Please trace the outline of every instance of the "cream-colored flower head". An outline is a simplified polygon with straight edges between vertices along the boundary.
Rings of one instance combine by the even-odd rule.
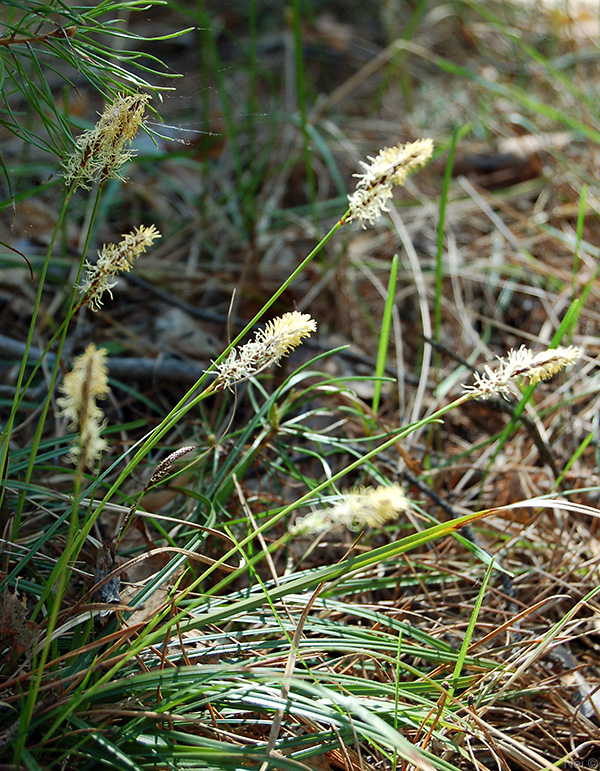
[[[254,340],[238,348],[233,348],[225,360],[216,365],[218,375],[214,385],[218,388],[225,388],[255,375],[270,365],[276,364],[300,344],[304,338],[309,337],[316,329],[316,322],[310,315],[294,311],[269,321],[264,329],[257,332]]]
[[[474,385],[462,386],[468,393],[480,398],[486,399],[495,394],[500,394],[506,398],[510,393],[510,386],[521,379],[526,379],[531,385],[550,378],[556,373],[575,362],[581,355],[581,351],[577,346],[561,347],[545,350],[535,354],[524,346],[517,350],[511,349],[505,358],[497,357],[500,363],[495,371],[486,365],[484,369],[484,374],[474,373]]]
[[[91,468],[108,444],[99,436],[103,425],[103,413],[95,401],[109,394],[105,349],[98,349],[91,343],[82,355],[76,358],[72,370],[65,375],[61,390],[64,395],[56,400],[62,414],[70,418],[69,429],[78,432],[78,441],[70,450],[68,460],[82,468],[86,467]]]
[[[80,287],[81,292],[85,295],[85,301],[92,311],[97,311],[102,304],[102,295],[106,290],[112,298],[111,289],[116,285],[115,276],[119,273],[130,271],[137,257],[145,252],[161,235],[154,225],[148,227],[140,226],[131,233],[122,235],[122,241],[117,244],[105,244],[99,252],[98,260],[95,264],[85,261],[86,274]]]
[[[426,163],[431,158],[433,151],[433,141],[427,138],[412,142],[382,149],[375,158],[368,156],[371,163],[360,162],[365,172],[353,175],[359,178],[355,192],[348,197],[350,213],[345,221],[359,220],[364,229],[365,221],[371,224],[384,212],[389,211],[386,204],[393,195],[393,187],[403,185],[409,173]]]
[[[87,188],[95,182],[117,177],[120,168],[136,153],[132,150],[125,147],[131,143],[137,132],[143,117],[146,106],[151,97],[147,94],[136,94],[131,96],[119,95],[113,103],[107,106],[94,128],[84,132],[77,138],[75,151],[69,156],[64,164],[64,174],[67,184],[75,182],[76,186]]]
[[[322,532],[338,532],[344,528],[356,530],[364,527],[379,528],[386,524],[394,521],[403,513],[410,509],[410,504],[402,488],[398,483],[387,486],[380,486],[376,488],[362,488],[346,494],[338,504],[327,509],[317,510],[299,519],[291,529],[292,534],[312,535]]]

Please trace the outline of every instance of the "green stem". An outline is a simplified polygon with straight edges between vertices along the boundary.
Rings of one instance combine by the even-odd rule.
[[[72,547],[78,527],[78,503],[83,469],[78,466],[70,519],[65,548],[57,566],[55,586],[55,593],[47,620],[44,644],[38,663],[30,682],[30,686],[21,712],[19,730],[15,741],[14,764],[19,769],[28,732],[44,672],[49,656],[52,644],[52,636],[55,630],[63,598],[67,590],[70,579],[69,555],[73,552]]]
[[[284,282],[215,361],[215,365],[208,369],[157,427],[148,434],[132,459],[117,478],[107,492],[96,510],[95,515],[98,516],[101,511],[122,483],[147,453],[177,421],[183,417],[191,409],[213,392],[210,386],[192,399],[193,395],[211,374],[214,370],[214,366],[224,360],[231,349],[235,347],[285,291],[343,224],[343,217],[317,245]]]
[[[58,618],[63,598],[70,580],[70,562],[74,561],[78,552],[74,549],[79,522],[78,510],[83,473],[83,469],[78,466],[65,548],[50,577],[38,602],[38,608],[48,599],[54,586],[55,591],[47,621],[45,641],[35,673],[32,678],[28,694],[21,715],[20,730],[15,742],[14,763],[19,767],[24,749],[28,730],[51,647],[53,634]],[[51,376],[48,391],[36,429],[24,481],[25,489],[31,478],[60,366],[60,361],[70,322],[81,303],[76,305],[77,290],[85,258],[90,241],[102,189],[101,184],[97,190],[93,208],[88,227],[78,271],[69,302],[69,308],[65,320],[60,327],[61,335],[55,362]],[[26,489],[20,494],[13,532],[17,532],[26,496]],[[53,244],[60,229],[62,220],[60,215],[53,236]],[[27,359],[27,349],[23,358],[24,363]],[[16,398],[15,402],[17,407],[21,400]],[[66,203],[71,198],[68,194]]]
[[[22,389],[28,357],[37,321],[46,276],[55,244],[57,238],[71,198],[74,191],[73,185],[68,191],[63,202],[46,254],[39,278],[37,294],[35,299],[24,353],[22,358],[15,388],[15,396],[6,425],[0,437],[0,441],[2,445],[0,452],[0,479],[4,482],[0,486],[0,506],[3,500],[7,481],[9,477],[9,452],[12,433],[19,406],[26,392]],[[20,500],[12,529],[11,538],[15,539],[19,531],[22,508],[22,502]]]
[[[399,261],[397,253],[393,258],[391,267],[384,312],[381,326],[375,372],[374,392],[372,403],[372,410],[375,415],[377,414],[379,407],[387,357],[389,346],[389,340],[392,323],[393,313],[395,306],[395,299]]]
[[[147,454],[160,440],[181,418],[202,401],[215,392],[214,382],[195,396],[194,394],[210,375],[214,368],[214,364],[194,385],[157,427],[151,431],[129,450],[138,449],[110,487],[92,515],[86,519],[74,541],[72,550],[74,559],[78,554],[104,507],[125,480]],[[232,348],[246,335],[269,307],[274,303],[341,226],[343,221],[340,220],[283,283],[255,316],[217,359],[215,364],[221,362]],[[52,572],[46,587],[54,585],[62,567],[60,560]],[[113,469],[120,461],[118,460],[97,479],[94,485],[99,484]],[[38,602],[38,609],[45,598],[44,593]],[[83,492],[83,497],[93,492],[88,489]]]
[[[81,303],[75,305],[80,278],[90,241],[102,189],[102,184],[97,189],[96,196],[89,223],[76,279],[73,286],[67,314],[60,328],[60,338],[46,398],[43,404],[42,409],[31,446],[31,450],[23,484],[27,486],[31,479],[51,402],[57,377],[60,370],[61,357],[70,323],[77,309],[81,307]],[[26,496],[26,488],[19,496],[16,519],[20,520]],[[59,229],[59,224],[57,224],[56,233]],[[59,331],[54,338],[58,337]]]

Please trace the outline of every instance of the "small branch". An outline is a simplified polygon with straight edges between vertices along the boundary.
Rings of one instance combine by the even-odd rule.
[[[156,358],[108,357],[107,362],[110,377],[121,380],[143,380],[152,382],[193,384],[201,378],[210,363],[203,364],[181,360],[174,357],[160,356]],[[25,343],[10,338],[0,334],[0,359],[14,358],[19,359],[25,354]],[[30,347],[28,361],[32,365],[38,362],[44,352],[40,348]],[[54,353],[47,353],[46,360],[52,366],[55,361]]]
[[[48,33],[41,34],[37,34],[30,36],[18,36],[14,34],[0,39],[0,46],[7,48],[13,45],[29,45],[37,42],[46,43],[49,39],[66,38],[70,38],[74,37],[78,30],[77,26],[73,25],[65,28],[61,27]]]

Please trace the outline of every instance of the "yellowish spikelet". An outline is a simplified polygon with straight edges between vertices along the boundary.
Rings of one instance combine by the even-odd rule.
[[[109,394],[105,349],[98,349],[91,343],[82,355],[76,358],[72,370],[65,375],[61,388],[63,396],[56,400],[62,414],[70,418],[69,429],[78,432],[78,442],[72,447],[68,455],[68,460],[78,465],[79,468],[91,468],[107,445],[105,440],[101,438],[100,433],[103,426],[103,413],[95,401]]]
[[[254,340],[238,348],[233,348],[225,360],[216,366],[219,374],[215,383],[217,388],[225,388],[253,376],[269,366],[277,363],[299,345],[303,339],[310,336],[316,329],[316,321],[308,314],[303,314],[297,311],[293,311],[268,322],[265,329],[257,332]]]
[[[135,94],[130,96],[120,95],[105,109],[94,128],[84,132],[77,138],[75,150],[64,163],[64,174],[67,184],[74,184],[88,189],[92,183],[118,177],[119,170],[136,152],[125,147],[131,143],[137,132],[143,117],[146,106],[151,97],[147,94]]]
[[[117,283],[113,278],[119,273],[130,271],[137,257],[145,252],[161,235],[154,225],[148,227],[140,226],[131,233],[122,235],[122,241],[117,244],[105,244],[99,252],[98,260],[95,264],[85,261],[86,274],[80,287],[85,296],[85,301],[92,311],[97,311],[102,304],[102,295],[106,290],[112,298],[111,290]]]
[[[581,357],[581,351],[577,346],[560,347],[544,350],[535,354],[524,346],[517,350],[511,349],[505,358],[497,357],[500,363],[496,370],[492,370],[488,365],[484,366],[484,374],[474,373],[474,385],[463,386],[466,391],[476,397],[486,399],[496,394],[500,394],[506,398],[510,392],[510,386],[520,379],[525,379],[531,384],[537,383],[543,380],[547,380],[564,368],[572,364]]]
[[[380,528],[387,524],[396,520],[403,512],[407,512],[410,508],[410,504],[402,488],[398,483],[387,486],[380,486],[376,488],[362,488],[346,494],[339,503],[327,509],[317,510],[299,519],[290,531],[294,534],[311,535],[323,532],[338,532],[346,527],[355,530],[365,527]]]
[[[383,148],[375,158],[369,156],[370,164],[360,161],[361,165],[365,170],[363,174],[355,174],[359,179],[355,192],[348,197],[350,213],[345,221],[359,220],[364,229],[366,221],[371,224],[385,212],[389,211],[387,201],[393,197],[393,187],[403,185],[408,174],[424,164],[431,158],[433,151],[433,141],[427,138],[388,148]]]

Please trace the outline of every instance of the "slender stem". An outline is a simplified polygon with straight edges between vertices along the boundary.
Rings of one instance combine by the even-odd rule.
[[[36,42],[46,42],[51,39],[72,38],[77,32],[79,27],[75,25],[67,27],[61,27],[48,33],[42,34],[36,34],[29,36],[22,36],[12,35],[0,38],[0,46],[8,48],[12,45],[29,45]]]
[[[79,282],[91,236],[102,190],[102,184],[97,189],[94,204],[88,226],[77,275],[70,298],[69,307],[65,320],[60,328],[61,332],[56,357],[49,384],[46,398],[43,404],[33,440],[24,479],[24,488],[29,483],[34,469],[41,440],[52,398],[57,377],[60,369],[61,357],[70,323],[77,309],[81,307],[81,303],[75,304]],[[24,489],[19,498],[17,513],[19,520],[21,515],[26,495],[26,489]],[[57,223],[57,232],[59,227]],[[24,389],[23,396],[26,392]]]
[[[15,744],[15,764],[19,766],[24,748],[27,734],[27,728],[31,720],[37,697],[52,644],[52,635],[56,626],[63,598],[70,580],[69,563],[73,563],[78,552],[76,548],[76,536],[79,525],[78,509],[84,469],[78,464],[65,548],[47,583],[38,604],[48,600],[54,587],[54,595],[47,620],[45,642],[22,710],[20,728]],[[102,190],[102,185],[98,185],[92,213],[90,218],[76,280],[74,284],[65,321],[61,326],[60,340],[47,394],[32,443],[28,466],[25,474],[24,489],[20,496],[15,523],[19,522],[26,495],[26,488],[32,474],[60,366],[61,354],[65,343],[70,321],[81,304],[76,304],[77,289],[90,240]],[[62,217],[59,217],[53,236],[53,243],[61,227]],[[24,363],[27,359],[27,349],[23,358]]]
[[[86,518],[75,538],[71,553],[76,557],[105,506],[124,481],[147,454],[173,426],[188,412],[215,392],[215,381],[198,393],[196,393],[214,368],[214,364],[197,382],[161,422],[128,451],[137,450],[110,487],[92,515]],[[273,304],[341,226],[341,219],[284,282],[261,309],[217,359],[215,365],[223,360],[231,349],[246,335],[269,307]],[[54,586],[62,566],[60,562],[54,568],[46,586]],[[121,461],[119,460],[113,464],[95,481],[94,486],[98,485],[114,468]],[[92,493],[89,489],[83,492],[82,498]],[[38,603],[38,608],[44,599],[43,594]],[[74,505],[79,503],[79,497]]]
[[[26,392],[22,387],[30,349],[37,321],[46,276],[55,244],[71,198],[75,188],[71,186],[64,199],[46,254],[39,277],[38,289],[34,303],[28,334],[15,388],[15,396],[6,425],[0,437],[2,445],[0,453],[0,477],[3,481],[8,479],[8,463],[10,443],[15,420],[19,406]],[[19,532],[22,507],[20,500],[13,525],[11,538],[15,538]],[[0,506],[3,500],[6,484],[0,484]]]
[[[392,261],[385,305],[381,326],[375,372],[374,392],[372,403],[372,411],[376,415],[378,411],[380,402],[383,380],[388,353],[390,333],[395,305],[395,299],[399,261],[397,253]]]
[[[69,558],[73,551],[72,547],[78,527],[78,503],[83,469],[78,467],[65,548],[57,565],[57,573],[54,596],[46,624],[44,644],[37,665],[32,675],[28,692],[22,708],[19,732],[16,738],[14,759],[16,767],[19,767],[27,735],[28,728],[30,724],[52,644],[52,636],[56,627],[63,599],[68,587],[70,579],[70,562],[74,562],[74,557],[70,560]]]
[[[158,426],[149,433],[142,441],[141,445],[130,462],[126,466],[106,493],[95,512],[96,518],[103,508],[122,483],[147,453],[162,437],[165,433],[193,407],[213,393],[212,385],[192,399],[193,395],[206,380],[214,370],[214,366],[222,361],[233,347],[248,333],[262,316],[269,309],[343,224],[343,219],[336,223],[328,233],[284,282],[222,353],[215,362],[193,386]]]

